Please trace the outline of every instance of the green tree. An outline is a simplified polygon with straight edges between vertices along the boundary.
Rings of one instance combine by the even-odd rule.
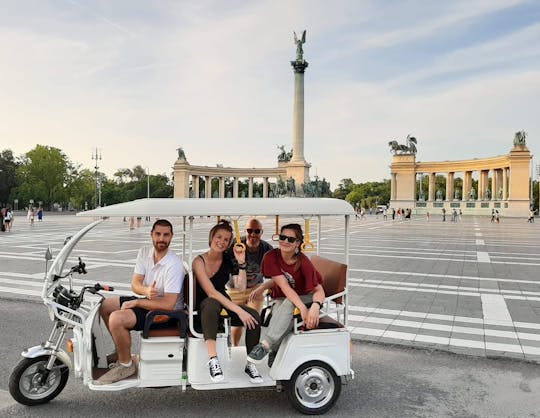
[[[12,151],[7,149],[0,152],[0,206],[8,205],[13,201],[10,197],[12,190],[16,186],[17,182],[16,171],[18,165],[14,158]]]
[[[32,199],[36,202],[43,202],[44,206],[50,209],[53,203],[61,203],[66,201],[66,187],[69,181],[70,171],[73,170],[73,166],[65,154],[58,148],[40,145],[37,145],[34,149],[28,152],[22,157],[20,166],[17,169],[17,175],[19,179],[19,185],[14,192],[19,199],[24,205]]]
[[[68,188],[68,198],[69,206],[77,210],[82,210],[88,207],[92,207],[95,199],[95,174],[87,168],[80,171],[74,170],[72,173]]]
[[[345,199],[347,195],[351,192],[355,184],[354,183],[351,178],[347,178],[341,180],[336,189],[333,193],[333,197],[336,198],[341,199]]]

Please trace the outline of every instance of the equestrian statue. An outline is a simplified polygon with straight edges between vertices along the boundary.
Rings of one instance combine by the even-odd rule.
[[[407,135],[406,144],[400,144],[395,140],[393,140],[388,143],[390,150],[394,155],[399,154],[416,154],[417,150],[416,146],[417,142],[416,138],[410,135]]]

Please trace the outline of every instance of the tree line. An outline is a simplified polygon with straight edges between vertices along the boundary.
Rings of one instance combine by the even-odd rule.
[[[132,168],[121,168],[116,171],[112,178],[108,178],[104,173],[86,168],[72,162],[61,149],[49,146],[37,145],[32,150],[16,158],[11,150],[7,149],[0,151],[0,207],[8,206],[17,209],[41,205],[47,210],[61,209],[66,210],[82,210],[94,208],[99,205],[108,205],[147,197],[148,189],[152,198],[172,198],[174,190],[172,177],[165,174],[149,175],[140,164]],[[372,207],[390,203],[390,181],[360,183],[356,184],[349,178],[342,180],[334,191],[330,191],[330,182],[316,178],[304,186],[304,194],[314,197],[333,197],[346,200],[355,207]],[[239,196],[248,196],[249,181],[239,181]],[[263,196],[263,183],[253,182],[253,192],[255,196]],[[233,186],[231,181],[226,180],[225,189],[227,197],[231,195]],[[270,187],[271,198],[281,196],[277,187]],[[218,179],[212,179],[212,189],[215,197],[218,187]],[[199,184],[200,197],[204,197],[204,184]]]

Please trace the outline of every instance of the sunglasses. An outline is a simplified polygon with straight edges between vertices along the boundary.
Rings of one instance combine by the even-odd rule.
[[[248,234],[252,234],[259,235],[261,233],[261,229],[255,229],[247,228],[246,230]]]
[[[291,237],[286,235],[279,234],[279,239],[280,241],[284,241],[287,240],[290,244],[294,243],[299,240],[295,237]]]

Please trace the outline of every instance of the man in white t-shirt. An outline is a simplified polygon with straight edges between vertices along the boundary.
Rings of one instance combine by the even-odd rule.
[[[110,384],[126,378],[136,373],[136,367],[131,358],[131,341],[130,330],[143,330],[146,314],[152,310],[173,310],[181,307],[184,270],[181,258],[169,249],[173,234],[173,228],[171,223],[163,218],[154,223],[151,232],[153,247],[144,247],[139,250],[131,284],[132,291],[139,296],[126,296],[107,298],[103,303],[99,312],[110,332],[116,347],[116,353],[107,357],[112,363],[109,371],[94,382],[98,384]]]

